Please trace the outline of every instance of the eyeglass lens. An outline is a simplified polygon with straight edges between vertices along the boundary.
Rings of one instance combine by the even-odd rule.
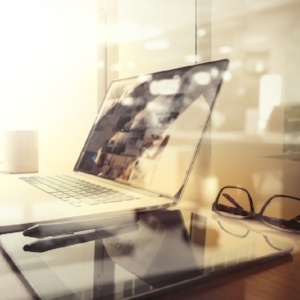
[[[274,227],[277,227],[283,229],[291,230],[300,231],[300,200],[291,197],[278,195],[271,198],[270,202],[266,206],[261,213],[261,217],[262,221]]]
[[[250,206],[251,201],[249,196],[247,192],[244,190],[237,188],[231,187],[227,187],[222,190],[221,191],[217,200],[216,209],[220,214],[225,215],[234,215],[235,217],[239,217],[244,218],[249,216],[252,214],[251,205]]]

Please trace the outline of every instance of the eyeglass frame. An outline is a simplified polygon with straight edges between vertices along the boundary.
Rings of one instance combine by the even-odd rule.
[[[294,231],[291,227],[291,229],[284,228],[273,225],[273,227],[271,221],[270,223],[266,222],[262,216],[266,208],[273,199],[277,197],[288,198],[300,201],[300,198],[292,196],[281,194],[276,194],[270,197],[264,204],[258,213],[255,212],[254,207],[253,200],[250,194],[247,189],[241,187],[229,185],[221,188],[215,200],[212,205],[212,210],[219,215],[229,218],[233,219],[237,219],[233,216],[230,215],[230,213],[226,214],[226,215],[219,212],[221,211],[217,209],[217,207],[218,201],[223,191],[224,190],[228,188],[238,189],[244,191],[248,196],[248,197],[250,204],[250,210],[249,214],[245,216],[243,215],[236,215],[240,217],[238,219],[247,219],[252,219],[257,220],[269,227],[275,229],[281,230],[293,233],[297,233],[300,234],[300,231],[296,229]],[[236,203],[234,199],[232,199],[235,203],[232,204],[239,206],[241,206],[237,203]],[[296,218],[300,218],[299,214]],[[227,198],[231,203],[232,203],[229,199]],[[246,212],[244,209],[242,211]],[[235,215],[237,214],[232,214]],[[271,219],[273,218],[268,218]]]

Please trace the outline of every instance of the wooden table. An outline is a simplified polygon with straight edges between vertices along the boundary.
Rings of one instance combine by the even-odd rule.
[[[169,295],[159,298],[162,300],[183,299],[214,300],[218,299],[227,300],[240,300],[253,299],[257,300],[261,299],[266,300],[276,300],[299,299],[300,295],[300,252],[293,254],[293,259],[285,257],[279,258],[275,260],[228,275],[194,287],[176,292],[176,294]]]

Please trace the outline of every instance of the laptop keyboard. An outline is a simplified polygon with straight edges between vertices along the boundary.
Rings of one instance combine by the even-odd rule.
[[[90,205],[94,205],[117,202],[126,201],[137,199],[137,197],[132,196],[95,184],[79,179],[68,176],[29,176],[25,177],[19,177],[24,181],[72,205],[79,207],[87,204]]]

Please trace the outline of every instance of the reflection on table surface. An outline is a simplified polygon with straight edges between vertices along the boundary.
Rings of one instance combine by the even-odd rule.
[[[107,228],[105,237],[98,235],[95,231],[92,239],[90,231],[84,240],[84,232],[77,240],[70,236],[61,237],[66,240],[71,239],[72,243],[57,243],[57,248],[42,252],[23,251],[24,246],[37,241],[24,236],[20,232],[1,236],[2,246],[5,251],[22,273],[30,288],[42,299],[50,299],[62,297],[70,297],[70,299],[119,299],[135,297],[152,296],[209,278],[261,261],[292,251],[292,247],[289,243],[250,231],[242,226],[238,226],[223,219],[215,220],[205,216],[178,210],[160,210],[152,212],[143,212],[136,214],[135,223],[124,225],[123,231],[109,233],[111,228]]]

